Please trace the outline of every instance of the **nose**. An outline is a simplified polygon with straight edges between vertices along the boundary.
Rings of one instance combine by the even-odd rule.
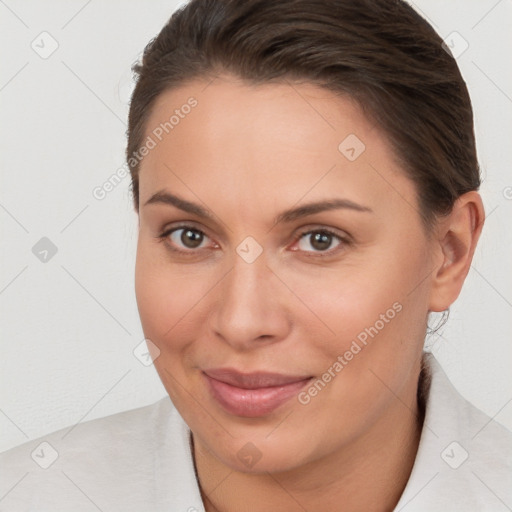
[[[268,266],[264,258],[260,257],[254,263],[248,263],[237,256],[232,268],[218,286],[209,320],[209,327],[215,335],[239,351],[247,351],[263,344],[275,343],[286,338],[290,332],[291,324],[291,315],[286,302],[286,296],[283,285]]]

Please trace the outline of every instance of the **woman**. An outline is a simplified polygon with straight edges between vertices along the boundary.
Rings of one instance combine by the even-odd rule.
[[[135,292],[142,324],[155,367],[170,397],[146,407],[78,425],[69,436],[60,431],[2,454],[3,489],[8,510],[195,510],[217,511],[374,510],[501,510],[511,506],[511,434],[466,401],[453,388],[435,359],[422,351],[430,313],[446,311],[456,299],[465,280],[484,221],[470,99],[456,63],[434,30],[405,2],[329,0],[194,0],[176,12],[144,53],[130,107],[127,156],[132,176],[134,207],[139,217]]]

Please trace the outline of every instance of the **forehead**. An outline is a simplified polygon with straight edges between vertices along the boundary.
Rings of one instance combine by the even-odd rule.
[[[302,151],[326,151],[336,149],[339,138],[350,133],[368,134],[373,131],[372,123],[364,117],[357,103],[348,96],[341,96],[314,84],[285,81],[276,83],[251,84],[229,75],[222,75],[209,81],[194,81],[161,94],[156,100],[146,127],[147,135],[170,119],[176,113],[172,122],[172,138],[176,141],[193,135],[195,141],[214,146],[216,141],[220,139],[226,144],[229,138],[239,141],[247,141],[243,146],[247,149],[252,141],[262,145],[283,146],[283,148],[298,146]],[[192,100],[196,105],[189,109],[186,104]],[[190,124],[194,129],[191,135]]]
[[[198,196],[216,194],[221,200],[227,186],[238,195],[240,206],[249,207],[249,198],[264,205],[272,197],[273,202],[295,202],[306,194],[312,200],[333,190],[351,195],[351,199],[361,201],[367,197],[392,193],[387,180],[392,180],[404,195],[410,194],[412,185],[399,168],[384,135],[362,112],[360,108],[351,98],[339,95],[313,84],[288,82],[253,85],[231,77],[222,76],[211,81],[195,81],[161,94],[155,103],[146,126],[146,137],[154,139],[155,145],[141,164],[140,185],[141,202],[159,188],[168,187],[181,189],[188,184]]]

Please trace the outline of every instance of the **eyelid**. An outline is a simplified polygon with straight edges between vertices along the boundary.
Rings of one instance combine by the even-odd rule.
[[[170,250],[179,253],[183,253],[190,254],[197,253],[209,248],[207,247],[202,247],[195,249],[186,249],[178,248],[171,243],[168,236],[175,231],[188,228],[199,232],[214,243],[215,248],[219,247],[218,243],[214,241],[212,237],[208,234],[206,230],[201,227],[197,227],[194,221],[182,221],[171,225],[169,225],[160,230],[157,236],[158,242],[164,242]]]
[[[334,248],[323,251],[305,251],[298,249],[292,249],[292,251],[301,252],[309,257],[325,257],[337,254],[342,251],[344,246],[349,246],[353,244],[353,239],[347,232],[343,231],[323,225],[312,226],[302,227],[294,239],[291,245],[296,245],[301,240],[303,236],[317,232],[323,232],[331,235],[339,240],[340,244]]]
[[[205,229],[201,226],[200,228],[194,221],[178,221],[173,223],[165,225],[162,229],[158,230],[162,233],[161,234],[165,233],[169,233],[175,230],[182,228],[191,228],[195,230],[199,231],[205,234],[207,234]]]
[[[337,237],[346,242],[353,242],[351,235],[347,232],[338,228],[331,227],[326,225],[310,225],[301,227],[298,231],[297,240],[304,235],[313,232],[326,232],[331,234]]]

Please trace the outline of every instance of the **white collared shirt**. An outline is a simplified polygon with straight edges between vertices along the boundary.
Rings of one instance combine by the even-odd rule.
[[[79,424],[26,443],[0,454],[0,510],[12,512],[87,512],[91,511],[154,512],[204,512],[190,447],[190,431],[169,398],[165,397],[154,404]],[[488,511],[496,512],[512,510],[512,433],[466,401],[455,389],[434,357],[428,353],[427,360],[431,375],[430,390],[426,389],[426,412],[418,451],[410,478],[394,512],[449,512]]]

